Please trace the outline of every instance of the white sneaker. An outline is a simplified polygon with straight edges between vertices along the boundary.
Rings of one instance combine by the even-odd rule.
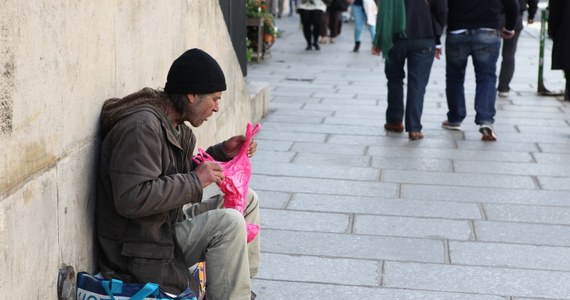
[[[499,97],[505,98],[510,96],[508,95],[510,94],[509,91],[499,91],[498,93]]]

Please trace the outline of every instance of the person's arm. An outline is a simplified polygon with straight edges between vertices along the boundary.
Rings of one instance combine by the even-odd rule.
[[[160,127],[133,121],[131,125],[125,125],[123,132],[117,132],[113,137],[114,147],[110,159],[109,177],[111,181],[114,203],[118,213],[129,218],[142,217],[164,212],[180,207],[188,203],[199,202],[202,197],[202,187],[197,172],[181,173],[174,173],[170,175],[163,175],[163,155],[162,151],[164,140]]]
[[[514,33],[515,28],[519,15],[519,1],[517,0],[503,0],[503,3],[505,15],[506,19],[505,24],[503,31],[513,32]]]
[[[539,0],[527,0],[528,12],[528,23],[530,24],[534,23],[535,16],[538,9],[538,4]]]
[[[247,140],[245,135],[239,135],[231,138],[223,142],[209,147],[206,151],[209,154],[217,161],[225,162],[229,161],[239,154],[239,152],[242,148],[243,143]],[[252,139],[248,149],[248,156],[252,157],[256,150],[257,143]]]
[[[442,52],[441,36],[443,31],[443,29],[446,25],[447,21],[448,1],[446,0],[435,0],[431,2],[432,4],[431,10],[434,24],[433,23],[435,40],[436,43],[435,58],[440,59]]]

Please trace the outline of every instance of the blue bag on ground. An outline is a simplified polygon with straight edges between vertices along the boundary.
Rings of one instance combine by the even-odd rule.
[[[152,283],[125,283],[120,280],[108,280],[98,276],[94,276],[86,272],[79,272],[77,276],[77,300],[158,300],[197,300],[197,298],[189,287],[180,294],[176,296],[171,296],[162,290],[158,284]]]

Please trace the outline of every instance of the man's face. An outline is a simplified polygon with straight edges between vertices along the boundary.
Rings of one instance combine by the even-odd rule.
[[[219,101],[220,101],[222,92],[217,92],[209,94],[197,95],[188,94],[188,99],[189,103],[188,107],[189,111],[189,121],[194,127],[198,127],[210,117],[211,117],[214,112],[218,112],[219,108]]]

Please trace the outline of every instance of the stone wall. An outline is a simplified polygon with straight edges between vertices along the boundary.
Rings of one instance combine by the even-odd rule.
[[[223,95],[219,113],[196,131],[199,146],[203,147],[244,131],[247,121],[259,121],[267,109],[268,91],[261,88],[251,95],[236,58],[218,2],[214,0],[69,1],[57,0],[24,1],[3,0],[0,12],[0,264],[0,294],[16,299],[57,299],[58,270],[64,265],[73,266],[76,271],[96,271],[93,238],[94,183],[98,141],[97,136],[100,109],[104,100],[111,97],[121,97],[144,87],[162,88],[171,62],[188,48],[202,48],[218,60],[226,75],[228,89]]]

